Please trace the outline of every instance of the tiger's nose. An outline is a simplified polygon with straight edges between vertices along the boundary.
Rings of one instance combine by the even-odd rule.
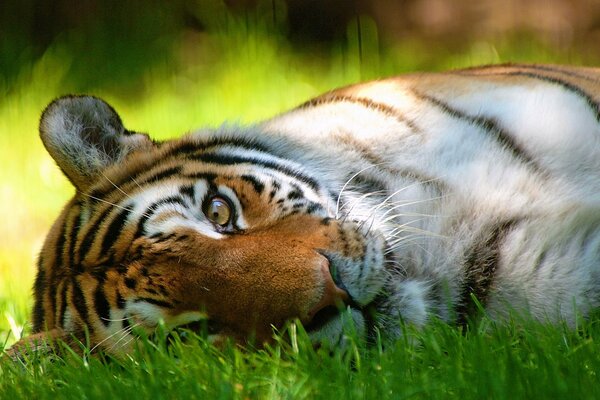
[[[338,309],[343,305],[350,302],[350,297],[348,293],[337,285],[336,284],[330,270],[330,264],[328,259],[324,258],[320,266],[320,271],[323,278],[323,290],[319,301],[309,310],[306,323],[311,323],[315,316],[324,310],[333,308]]]

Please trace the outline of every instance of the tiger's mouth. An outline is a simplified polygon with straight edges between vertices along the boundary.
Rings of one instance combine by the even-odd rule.
[[[328,323],[339,316],[341,311],[338,307],[333,306],[329,306],[319,311],[313,318],[310,323],[305,326],[306,331],[309,332],[317,331],[321,329]]]
[[[362,307],[356,304],[350,305],[346,305],[346,310],[335,306],[330,306],[323,309],[318,312],[309,323],[303,326],[309,336],[319,332],[337,319],[343,318],[344,312],[358,311],[362,317],[362,322],[363,326],[356,330],[366,333],[364,338],[367,344],[374,343],[378,335],[377,331],[376,316],[378,312],[378,302],[376,301]],[[208,339],[226,334],[229,330],[216,319],[204,319],[177,326],[175,329],[178,333],[179,337],[183,339],[187,339],[189,332]],[[321,340],[316,340],[313,344],[318,347],[321,343]]]
[[[225,330],[222,324],[215,319],[204,319],[191,322],[186,324],[180,325],[175,328],[184,339],[186,335],[186,330],[205,337],[209,337],[212,335],[219,335]]]
[[[327,325],[340,318],[344,318],[344,313],[351,314],[356,311],[362,318],[361,326],[349,328],[356,332],[364,332],[362,339],[366,339],[367,344],[373,343],[379,335],[378,334],[377,316],[380,311],[380,305],[383,298],[377,297],[374,301],[366,305],[362,306],[355,303],[351,304],[347,304],[345,309],[340,309],[333,306],[326,308],[317,313],[311,322],[304,327],[309,335],[319,332],[324,329]]]

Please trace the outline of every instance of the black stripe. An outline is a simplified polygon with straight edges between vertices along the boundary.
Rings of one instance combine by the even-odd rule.
[[[269,201],[272,201],[275,196],[277,193],[281,188],[281,186],[279,182],[273,180],[272,182],[271,180],[271,186],[272,188],[269,194]]]
[[[225,165],[248,164],[252,164],[274,170],[299,180],[312,188],[313,190],[318,191],[319,185],[314,179],[288,166],[273,161],[261,160],[256,158],[233,155],[225,155],[213,153],[204,153],[191,158],[194,160],[212,164]]]
[[[487,299],[501,256],[500,252],[502,243],[518,221],[515,218],[507,221],[500,223],[481,236],[481,241],[475,243],[466,251],[463,265],[464,277],[460,297],[460,301],[456,308],[457,318],[457,322],[462,325],[466,324],[468,318],[477,312],[476,304],[471,300],[471,294],[473,294],[481,304],[485,306]]]
[[[120,291],[117,288],[116,295],[116,305],[118,309],[122,309],[124,308],[126,303]]]
[[[110,206],[105,209],[91,226],[87,230],[82,241],[80,243],[78,251],[78,258],[77,263],[74,267],[77,272],[83,272],[83,262],[98,232],[100,226],[105,220],[114,207]]]
[[[384,103],[376,102],[371,99],[362,97],[355,97],[346,95],[330,94],[310,100],[297,108],[301,109],[328,104],[343,102],[347,102],[360,105],[371,110],[376,111],[390,117],[392,117],[405,124],[414,132],[420,132],[420,129],[416,126],[414,122],[406,118],[400,111],[389,105]]]
[[[161,164],[173,157],[179,158],[183,158],[214,147],[223,146],[231,146],[249,150],[270,153],[270,149],[263,143],[259,143],[256,139],[248,137],[219,137],[202,143],[198,142],[185,142],[172,148],[165,152],[157,162],[157,164]],[[156,166],[155,165],[138,171],[126,177],[124,181],[116,183],[107,190],[97,189],[89,193],[89,195],[98,198],[104,198],[115,192],[119,186],[124,191],[123,185],[130,183],[142,185],[149,183],[155,183],[159,181],[181,173],[182,166],[170,167],[142,180],[138,180],[140,176]]]
[[[559,65],[524,64],[516,63],[505,63],[501,64],[493,64],[468,68],[452,71],[449,72],[461,75],[480,75],[503,74],[511,71],[503,71],[502,68],[511,69],[515,71],[519,69],[526,69],[560,74],[585,80],[596,83],[600,83],[600,78],[589,76],[574,70],[569,70]]]
[[[66,266],[71,269],[73,268],[74,259],[74,250],[77,239],[81,226],[81,205],[77,204],[78,211],[74,217],[72,222],[70,226],[70,230],[68,246],[67,246],[65,254],[67,255]]]
[[[128,187],[126,185],[132,186],[130,185],[140,186],[151,183],[155,183],[181,173],[182,169],[182,165],[178,165],[157,171],[151,175],[139,180],[140,176],[148,172],[147,168],[135,174],[124,177],[125,180],[114,184],[107,188],[98,188],[88,193],[88,196],[94,201],[99,201],[94,199],[104,199],[111,196],[117,190],[127,192]]]
[[[287,199],[290,200],[299,199],[304,198],[304,194],[300,187],[299,187],[296,185],[292,184],[292,190],[287,193]]]
[[[144,184],[155,183],[181,173],[182,169],[182,165],[179,165],[162,170],[138,182],[140,186]]]
[[[385,160],[378,154],[373,150],[372,144],[368,144],[358,139],[352,135],[348,133],[336,133],[333,137],[337,143],[342,146],[350,148],[354,152],[358,152],[362,158],[366,160],[372,164],[377,166],[380,168],[385,168]]]
[[[64,319],[66,311],[67,305],[67,292],[69,287],[65,280],[63,280],[56,286],[61,288],[60,297],[61,295],[61,300],[60,307],[55,318],[57,325],[62,328],[64,327]],[[59,285],[62,284],[62,286]]]
[[[504,148],[510,152],[514,157],[529,165],[538,172],[545,173],[532,156],[525,151],[508,133],[502,129],[494,119],[481,116],[474,116],[467,114],[432,96],[413,90],[414,95],[421,100],[429,102],[454,118],[465,121],[483,129]]]
[[[145,302],[159,306],[165,308],[173,308],[174,306],[170,303],[166,301],[162,300],[144,297],[140,297],[135,300],[136,303],[141,302]]]
[[[127,288],[132,289],[132,290],[135,289],[137,283],[135,279],[128,277],[126,277],[124,281],[125,284]]]
[[[66,214],[60,229],[54,251],[55,251],[55,257],[54,264],[55,262],[55,267],[59,269],[64,267],[64,259],[66,236],[66,227],[68,214]]]
[[[205,172],[191,172],[193,173],[188,173],[183,176],[187,178],[199,180],[206,180],[209,185],[213,185],[213,181],[217,178],[217,175],[213,173]]]
[[[249,150],[259,151],[269,153],[271,150],[264,145],[264,143],[259,143],[256,139],[249,136],[244,137],[214,137],[205,142],[185,142],[170,149],[163,156],[163,158],[174,156],[181,156],[201,152],[214,147],[223,146],[229,146],[241,148]]]
[[[600,83],[600,79],[595,77],[591,77],[575,71],[569,70],[556,66],[533,64],[534,65],[520,64],[513,64],[514,67],[528,69],[538,70],[556,73],[577,78],[585,80],[596,83]]]
[[[113,266],[114,262],[112,255],[111,255],[108,262],[105,263],[107,264],[101,265],[96,265],[89,271],[93,276],[99,283],[104,283],[106,280],[106,276],[107,270]]]
[[[123,319],[122,323],[122,327],[123,331],[128,332],[129,332],[130,327],[129,318],[127,317]]]
[[[52,272],[61,270],[65,267],[64,262],[66,230],[66,220],[67,216],[65,216],[65,220],[63,220],[63,224],[61,226],[59,234],[54,250],[54,263],[53,268],[49,270],[49,275],[47,278],[49,282],[47,282],[48,290],[48,298],[49,304],[48,308],[55,311],[56,305],[56,285],[53,281],[55,278],[55,274]]]
[[[546,259],[548,255],[549,249],[543,249],[538,255],[533,265],[534,265],[533,271],[538,272],[539,272],[544,265],[546,261]]]
[[[375,171],[384,171],[392,175],[406,178],[412,180],[417,180],[423,186],[433,187],[438,193],[444,193],[448,188],[438,179],[434,179],[414,170],[392,168],[386,165],[385,160],[378,155],[369,145],[348,134],[339,134],[334,137],[339,144],[347,146],[353,151],[358,152],[360,156],[372,164],[376,167]],[[384,195],[387,190],[387,184],[372,177],[367,176],[374,171],[370,170],[362,173],[355,172],[347,176],[347,182],[352,178],[352,183],[363,181],[369,187],[363,188],[363,193],[369,193],[380,192]]]
[[[441,195],[450,191],[451,190],[447,183],[443,181],[438,177],[434,177],[423,174],[422,171],[418,171],[413,169],[407,168],[402,169],[395,169],[391,170],[392,173],[403,178],[413,180],[424,186],[437,191]]]
[[[359,190],[363,193],[372,193],[381,196],[385,196],[388,191],[387,188],[387,184],[383,181],[369,175],[353,173],[347,177],[346,181],[353,187],[357,188]]]
[[[35,301],[33,311],[33,331],[36,332],[42,331],[44,328],[45,313],[44,310],[44,288],[46,288],[48,284],[46,281],[46,276],[41,255],[40,255],[38,259],[38,269],[35,281],[34,286]]]
[[[144,235],[145,233],[144,226],[147,221],[154,213],[158,208],[169,203],[174,204],[179,204],[185,207],[186,205],[184,201],[181,197],[175,196],[171,196],[160,200],[150,205],[143,214],[141,218],[139,219],[136,231],[133,238],[134,240]]]
[[[80,286],[75,278],[71,279],[72,291],[71,301],[75,307],[80,317],[85,324],[88,325],[89,329],[92,330],[92,326],[89,326],[88,319],[88,311],[85,298]]]
[[[595,117],[596,121],[600,122],[600,109],[599,105],[593,98],[590,94],[585,91],[580,87],[561,79],[554,77],[546,76],[538,74],[528,72],[518,71],[514,71],[510,72],[505,72],[504,75],[519,76],[524,76],[543,81],[558,85],[584,99],[590,108]]]
[[[102,322],[104,326],[108,326],[110,323],[110,305],[105,295],[101,284],[99,283],[95,291],[94,296],[94,304],[96,313]]]
[[[522,76],[558,85],[584,99],[590,108],[597,121],[600,122],[600,106],[598,102],[594,100],[593,96],[580,87],[567,81],[556,77],[538,74],[538,73],[517,70],[515,71],[493,71],[481,73],[475,73],[471,75],[478,76],[495,75]],[[555,68],[549,66],[533,65],[516,65],[508,65],[507,67],[512,67],[539,70],[553,73],[557,73],[582,79],[590,80],[597,83],[599,80],[571,71]],[[467,73],[472,72],[468,69],[463,72]],[[475,67],[475,72],[478,70]],[[457,71],[459,73],[464,71]],[[495,66],[489,66],[492,68]]]
[[[318,211],[322,211],[324,210],[322,206],[319,204],[311,201],[307,207],[306,212],[308,214],[313,214],[317,212]]]
[[[194,185],[185,185],[180,187],[179,191],[181,195],[186,197],[193,201],[195,197],[195,189]]]
[[[250,175],[243,175],[242,174],[241,179],[251,184],[258,195],[262,194],[264,188],[266,186],[255,177]]]
[[[123,208],[117,215],[110,223],[106,231],[102,240],[101,250],[101,254],[106,254],[108,250],[112,247],[119,237],[122,230],[129,216],[133,212],[128,208]]]

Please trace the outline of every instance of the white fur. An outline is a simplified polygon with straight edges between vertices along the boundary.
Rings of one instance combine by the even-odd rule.
[[[354,90],[353,97],[367,97],[385,104],[412,121],[420,130],[414,131],[402,121],[352,102],[340,101],[295,110],[264,123],[261,128],[275,136],[290,137],[312,150],[307,154],[290,147],[284,150],[294,159],[341,187],[349,171],[365,170],[366,174],[387,182],[395,194],[390,200],[393,219],[384,222],[385,206],[374,210],[372,200],[349,191],[345,194],[359,204],[353,207],[351,218],[361,220],[371,218],[376,229],[389,239],[392,232],[406,238],[398,242],[394,258],[406,274],[396,285],[389,302],[396,317],[421,326],[431,313],[450,319],[452,313],[443,307],[435,309],[427,298],[433,282],[447,288],[445,295],[449,304],[459,302],[463,260],[469,248],[491,224],[517,217],[519,221],[501,244],[500,262],[487,305],[490,315],[500,317],[508,315],[509,310],[523,311],[541,320],[574,322],[577,312],[586,313],[600,305],[600,127],[590,106],[578,95],[556,84],[532,79],[527,85],[489,82],[479,77],[478,85],[472,84],[470,90],[453,90],[399,81],[378,83]],[[445,102],[456,109],[472,116],[492,119],[541,166],[541,172],[519,161],[482,127],[454,117],[412,93],[410,87]],[[373,166],[366,160],[337,144],[334,136],[341,132],[350,135],[382,159],[385,165]],[[443,184],[447,191],[438,194],[423,182],[394,175],[393,170],[415,170]],[[537,260],[543,254],[544,260],[535,272]],[[370,290],[365,280],[362,290]]]

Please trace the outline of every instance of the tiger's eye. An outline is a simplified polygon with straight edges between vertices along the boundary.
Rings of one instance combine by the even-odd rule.
[[[213,197],[210,201],[208,206],[206,210],[206,215],[209,220],[218,225],[223,226],[227,225],[230,221],[232,214],[231,209],[227,201],[223,199],[218,197]]]

